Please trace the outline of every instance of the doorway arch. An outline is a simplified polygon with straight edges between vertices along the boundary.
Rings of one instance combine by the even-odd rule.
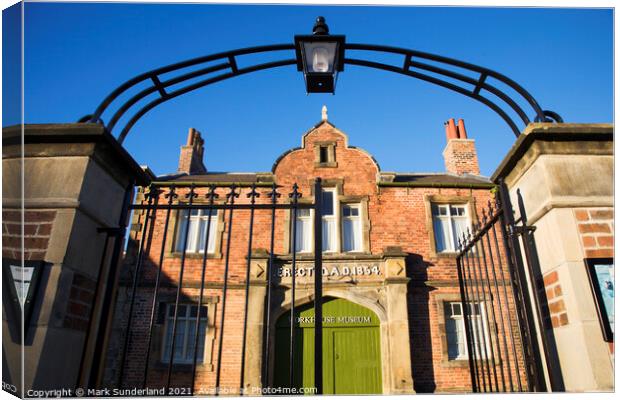
[[[342,298],[323,297],[323,385],[324,394],[383,394],[381,352],[381,333],[379,316],[370,309]],[[296,337],[293,368],[293,388],[310,388],[314,386],[314,308],[311,302],[296,308],[293,326]],[[275,332],[274,387],[289,387],[289,368],[291,320],[290,314],[284,313],[277,319]]]

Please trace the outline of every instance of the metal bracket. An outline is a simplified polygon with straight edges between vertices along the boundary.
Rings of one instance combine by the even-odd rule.
[[[120,227],[100,227],[96,229],[98,233],[106,233],[110,236],[119,236],[123,235],[124,232],[124,228]]]
[[[515,234],[522,235],[522,236],[527,234],[536,230],[536,227],[534,226],[516,226],[511,229]]]

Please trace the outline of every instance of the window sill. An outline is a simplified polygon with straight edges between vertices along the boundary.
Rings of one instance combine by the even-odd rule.
[[[467,358],[449,359],[448,360],[446,355],[444,353],[444,357],[445,357],[442,361],[441,365],[442,367],[465,368],[469,368],[469,359]],[[491,366],[498,364],[489,358],[488,361]],[[487,359],[480,359],[482,360],[477,360],[480,361],[487,362]]]
[[[185,252],[185,257],[188,259],[201,259],[204,257],[204,253]],[[208,253],[207,255],[207,259],[218,259],[222,257],[221,253]],[[171,252],[173,253],[168,253],[167,257],[170,258],[181,258],[183,253],[179,252]]]
[[[455,258],[458,256],[459,252],[453,251],[446,251],[442,252],[438,252],[435,254],[437,258]]]
[[[369,252],[360,252],[338,253],[333,253],[322,253],[322,261],[337,261],[348,260],[352,261],[359,260],[380,260],[384,257],[382,254],[378,255],[374,255]],[[315,256],[314,257],[314,253],[296,253],[296,261],[313,261]],[[279,256],[278,258],[287,261],[292,260],[292,255],[288,254]]]
[[[316,167],[314,168],[336,168],[338,167],[338,163],[336,162],[326,162],[322,163],[318,162],[315,162],[314,166]]]
[[[459,359],[461,358],[457,359],[444,359],[442,363],[442,367],[463,368],[469,368],[469,362],[467,358]]]

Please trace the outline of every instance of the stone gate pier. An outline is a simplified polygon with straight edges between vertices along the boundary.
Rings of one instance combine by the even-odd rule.
[[[555,389],[573,392],[614,390],[613,356],[614,352],[613,341],[606,341],[603,336],[595,299],[586,270],[586,261],[596,259],[610,259],[613,265],[613,226],[614,189],[613,124],[600,124],[532,123],[524,130],[492,177],[492,181],[505,180],[518,218],[525,216],[528,224],[536,228],[533,234],[538,256],[534,263],[534,274],[529,277],[542,299],[544,326],[542,330],[547,336],[550,350],[548,375],[554,382]]]
[[[15,314],[10,307],[3,307],[3,379],[16,387],[18,394],[27,396],[29,390],[65,390],[62,396],[68,396],[66,391],[85,386],[96,377],[90,374],[98,360],[96,349],[105,338],[106,321],[102,318],[116,272],[116,266],[110,263],[113,253],[120,251],[123,239],[122,226],[124,222],[123,205],[132,194],[134,184],[148,184],[149,176],[100,124],[42,124],[3,128],[3,264],[20,265],[22,260],[40,262],[41,268],[38,290],[32,300],[32,314],[25,326],[23,338]],[[4,279],[4,305],[10,304],[7,287],[8,281]],[[24,355],[24,379],[21,385],[21,358],[22,342]]]

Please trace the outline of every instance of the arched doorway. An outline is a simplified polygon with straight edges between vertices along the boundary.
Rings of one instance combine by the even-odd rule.
[[[380,322],[378,316],[369,309],[341,298],[324,297],[323,302],[323,374],[324,394],[382,394],[381,348],[380,343]],[[314,387],[314,308],[312,303],[296,308],[295,323],[296,344],[295,348],[294,381],[292,387]],[[276,336],[274,382],[274,387],[289,387],[290,313],[285,313],[276,322]]]

